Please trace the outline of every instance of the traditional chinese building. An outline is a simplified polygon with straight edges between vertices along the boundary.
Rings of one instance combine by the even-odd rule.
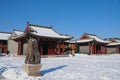
[[[75,47],[76,43],[76,40],[67,40],[66,42],[67,48],[70,48],[71,49],[71,53],[75,53],[75,51],[76,45]]]
[[[11,35],[8,40],[8,50],[10,54],[12,54],[17,55],[18,49],[18,42],[17,42],[13,40],[12,39],[12,38],[17,37],[23,34],[23,31],[17,30],[14,29]]]
[[[11,34],[12,33],[6,32],[0,32],[0,53],[7,53],[8,52],[7,47],[7,41]]]
[[[18,47],[15,48],[19,49],[17,51],[17,55],[24,55],[26,54],[27,44],[29,42],[27,42],[30,37],[34,38],[38,40],[38,48],[42,56],[43,55],[63,55],[64,53],[65,44],[63,43],[67,40],[73,39],[72,38],[72,36],[60,34],[57,32],[51,27],[47,26],[43,26],[31,24],[28,23],[26,28],[24,32],[23,33],[23,34],[16,36],[12,37],[12,39],[18,42]]]
[[[79,51],[80,53],[93,54],[106,54],[107,52],[107,45],[109,42],[104,40],[93,34],[84,33],[80,39],[78,41],[77,39],[78,48],[79,46]]]
[[[120,53],[120,39],[116,38],[107,38],[109,39],[104,39],[110,42],[107,46],[107,52],[110,53]]]

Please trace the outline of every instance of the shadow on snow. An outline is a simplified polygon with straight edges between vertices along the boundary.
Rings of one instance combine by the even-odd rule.
[[[0,75],[5,71],[8,69],[6,67],[2,67],[1,69],[0,67]]]
[[[63,65],[61,66],[56,67],[52,68],[51,68],[44,70],[41,71],[42,76],[43,76],[48,73],[55,71],[59,69],[61,69],[67,66],[68,65]]]

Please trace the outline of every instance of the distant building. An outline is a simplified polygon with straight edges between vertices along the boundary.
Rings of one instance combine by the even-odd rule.
[[[107,45],[109,42],[104,40],[100,38],[94,34],[92,34],[84,33],[81,37],[81,38],[77,40],[77,42],[79,50],[80,53],[93,54],[106,54],[107,52]]]
[[[34,38],[38,40],[38,48],[42,56],[43,55],[63,55],[64,53],[65,46],[64,42],[67,40],[73,39],[72,38],[72,36],[60,34],[53,29],[52,27],[44,26],[37,25],[31,24],[28,23],[26,28],[24,32],[23,33],[23,34],[15,36],[14,36],[10,39],[17,41],[18,43],[18,47],[14,47],[17,48],[17,54],[15,50],[15,53],[18,55],[24,55],[26,54],[26,50],[28,43],[29,42],[27,42],[30,37]]]
[[[7,46],[8,42],[7,44],[7,41],[10,36],[12,34],[8,32],[0,32],[0,53],[8,53]]]
[[[70,52],[71,50],[70,54],[74,54],[76,51],[76,40],[67,40],[66,42],[65,40],[66,48],[67,50],[68,48]]]
[[[8,50],[10,54],[12,54],[17,55],[18,49],[18,42],[17,42],[11,39],[18,36],[19,36],[23,34],[23,31],[17,30],[13,30],[12,34],[11,35],[8,40]]]
[[[110,53],[120,53],[120,39],[118,38],[106,38],[108,39],[104,39],[110,42],[107,46],[107,52]]]

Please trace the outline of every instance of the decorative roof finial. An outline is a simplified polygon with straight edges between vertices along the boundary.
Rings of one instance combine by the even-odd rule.
[[[51,28],[54,26],[50,25],[50,29]]]
[[[29,25],[29,21],[27,21],[27,25]]]
[[[15,29],[14,27],[13,31],[17,30]]]

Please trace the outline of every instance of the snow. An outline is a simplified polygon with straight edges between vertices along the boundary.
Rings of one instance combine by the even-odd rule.
[[[18,35],[20,35],[24,33],[21,31],[13,31]]]
[[[80,39],[82,40],[77,40],[77,43],[81,43],[93,41],[93,39]]]
[[[11,34],[9,33],[0,33],[0,40],[8,40],[8,38],[9,38]]]
[[[56,38],[71,38],[71,36],[67,36],[58,34],[58,33],[51,28],[39,27],[31,26],[31,28],[36,32],[31,33],[39,36],[51,37]]]
[[[87,35],[91,38],[94,39],[99,42],[105,43],[109,43],[109,41],[107,41],[103,40],[96,36],[92,35]]]
[[[94,35],[88,35],[89,37],[89,39],[81,39],[76,41],[79,43],[89,42],[94,40],[101,43],[109,43],[109,41],[107,41],[103,40],[98,37]]]
[[[120,54],[102,55],[91,55],[79,54],[75,54],[75,56],[73,57],[66,57],[46,58],[42,58],[42,62],[41,62],[43,66],[42,67],[41,72],[42,76],[38,77],[36,77],[28,76],[24,70],[23,66],[24,62],[24,57],[5,56],[1,56],[0,59],[0,80],[2,79],[3,80],[119,80],[120,76]]]
[[[120,42],[112,42],[114,43],[109,43],[108,46],[113,46],[120,45]]]
[[[116,42],[120,42],[120,40],[115,39]]]

